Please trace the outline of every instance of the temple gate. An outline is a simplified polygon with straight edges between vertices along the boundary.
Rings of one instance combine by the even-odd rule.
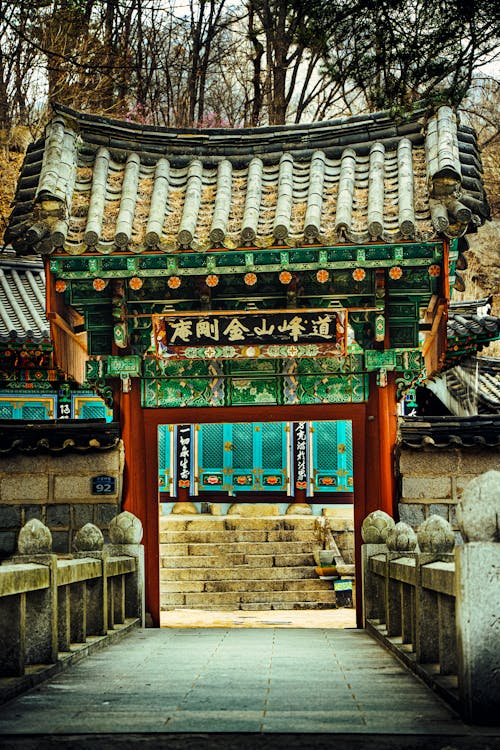
[[[381,508],[393,514],[396,497],[394,462],[398,402],[410,386],[442,368],[445,356],[447,308],[453,287],[463,289],[465,235],[488,217],[474,132],[460,125],[452,109],[442,106],[435,114],[419,110],[399,120],[382,113],[304,125],[234,130],[191,130],[159,129],[76,112],[57,104],[44,138],[28,147],[7,238],[19,254],[42,254],[47,272],[47,309],[58,367],[76,373],[82,357],[86,360],[86,379],[114,410],[125,446],[124,507],[139,516],[145,528],[148,609],[158,623],[158,500],[160,468],[167,492],[181,500],[221,486],[230,497],[244,487],[262,497],[279,490],[291,500],[305,501],[313,492],[326,501],[339,495],[354,505],[358,571],[360,523],[370,511]],[[191,462],[187,476],[179,476],[178,434],[198,425],[196,446],[234,444],[234,436],[259,426],[260,434],[243,466],[227,462],[223,452],[213,467]],[[158,427],[170,425],[171,455],[167,475],[158,462]],[[264,460],[279,432],[279,465],[268,466]],[[350,436],[349,466],[335,459]],[[302,466],[301,430],[307,431],[307,462]],[[331,424],[343,425],[343,440],[332,429]],[[82,347],[82,333],[87,335],[88,359]]]

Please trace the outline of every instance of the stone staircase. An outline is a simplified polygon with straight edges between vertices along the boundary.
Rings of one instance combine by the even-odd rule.
[[[315,571],[313,551],[323,547],[329,519],[316,516],[276,516],[252,518],[233,516],[200,516],[169,515],[160,517],[160,575],[161,609],[246,610],[313,609],[336,607],[336,598],[331,581],[319,579]]]

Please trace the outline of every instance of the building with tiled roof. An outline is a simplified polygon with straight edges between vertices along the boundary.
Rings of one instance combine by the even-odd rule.
[[[46,314],[45,296],[46,292],[45,273],[42,262],[33,258],[18,258],[5,247],[0,254],[0,419],[42,420],[77,417],[110,419],[111,415],[99,397],[87,389],[81,389],[54,363],[54,354],[49,321]]]
[[[376,508],[395,511],[396,486],[393,469],[397,427],[396,402],[423,377],[435,375],[446,367],[447,325],[465,345],[460,356],[474,352],[474,337],[490,340],[490,321],[463,323],[467,316],[447,317],[453,288],[463,289],[465,237],[488,219],[489,211],[481,179],[481,161],[474,132],[461,124],[451,107],[416,111],[397,118],[386,112],[310,124],[235,130],[191,130],[150,127],[77,112],[57,104],[43,138],[30,146],[22,168],[7,237],[18,255],[37,253],[45,257],[47,273],[47,312],[59,366],[78,375],[86,361],[86,375],[120,414],[126,465],[124,505],[143,520],[146,536],[148,607],[156,618],[159,608],[158,514],[159,454],[162,458],[163,491],[182,500],[246,493],[245,498],[292,497],[299,503],[316,495],[324,502],[353,502],[357,532],[366,513]]]

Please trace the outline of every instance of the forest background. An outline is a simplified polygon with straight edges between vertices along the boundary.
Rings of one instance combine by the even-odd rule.
[[[248,127],[324,120],[387,108],[398,118],[413,108],[448,103],[458,108],[461,119],[476,128],[482,149],[485,183],[493,218],[472,238],[465,275],[467,298],[493,293],[495,313],[500,315],[500,3],[492,0],[0,0],[0,244],[8,218],[19,169],[27,144],[41,135],[50,113],[50,101],[56,101],[77,109],[154,125],[177,127]]]

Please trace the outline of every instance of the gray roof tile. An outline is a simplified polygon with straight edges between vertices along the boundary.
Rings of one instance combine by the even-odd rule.
[[[47,230],[44,250],[61,246],[72,255],[91,250],[106,253],[123,244],[136,253],[150,248],[145,239],[152,204],[161,227],[156,246],[165,250],[214,246],[211,231],[220,182],[216,181],[219,163],[227,158],[232,168],[229,186],[229,210],[224,227],[219,226],[220,244],[229,246],[318,243],[328,245],[346,242],[421,240],[437,238],[440,232],[455,237],[483,222],[489,211],[481,184],[480,161],[473,133],[460,127],[452,109],[443,106],[431,118],[421,111],[405,122],[396,122],[385,112],[305,125],[233,130],[181,130],[143,126],[80,113],[58,105],[43,142],[33,145],[28,151],[7,236],[20,254],[37,250],[40,239],[30,228],[37,222],[40,203],[51,199],[51,215],[41,218]],[[158,214],[156,165],[168,161],[168,189]],[[125,166],[131,159],[139,162],[135,202],[130,198],[130,180],[125,178]],[[126,234],[116,223],[124,202],[133,207]],[[189,176],[196,161],[202,162],[200,189],[193,192]],[[282,173],[291,161],[291,200],[279,200],[290,184]],[[258,220],[253,231],[246,231],[250,205]],[[451,193],[465,187],[463,203],[457,215],[457,202]],[[263,164],[258,174],[248,174],[257,153]],[[95,170],[96,157],[106,155],[101,170]],[[431,210],[431,201],[439,206],[439,221]],[[280,208],[280,222],[275,221],[278,204]],[[187,215],[191,231],[184,232]],[[337,201],[342,182],[342,201]]]
[[[14,340],[19,342],[28,341],[38,342],[50,340],[50,327],[45,315],[45,280],[43,266],[37,262],[13,259],[2,255],[0,259],[0,341],[5,342]]]

